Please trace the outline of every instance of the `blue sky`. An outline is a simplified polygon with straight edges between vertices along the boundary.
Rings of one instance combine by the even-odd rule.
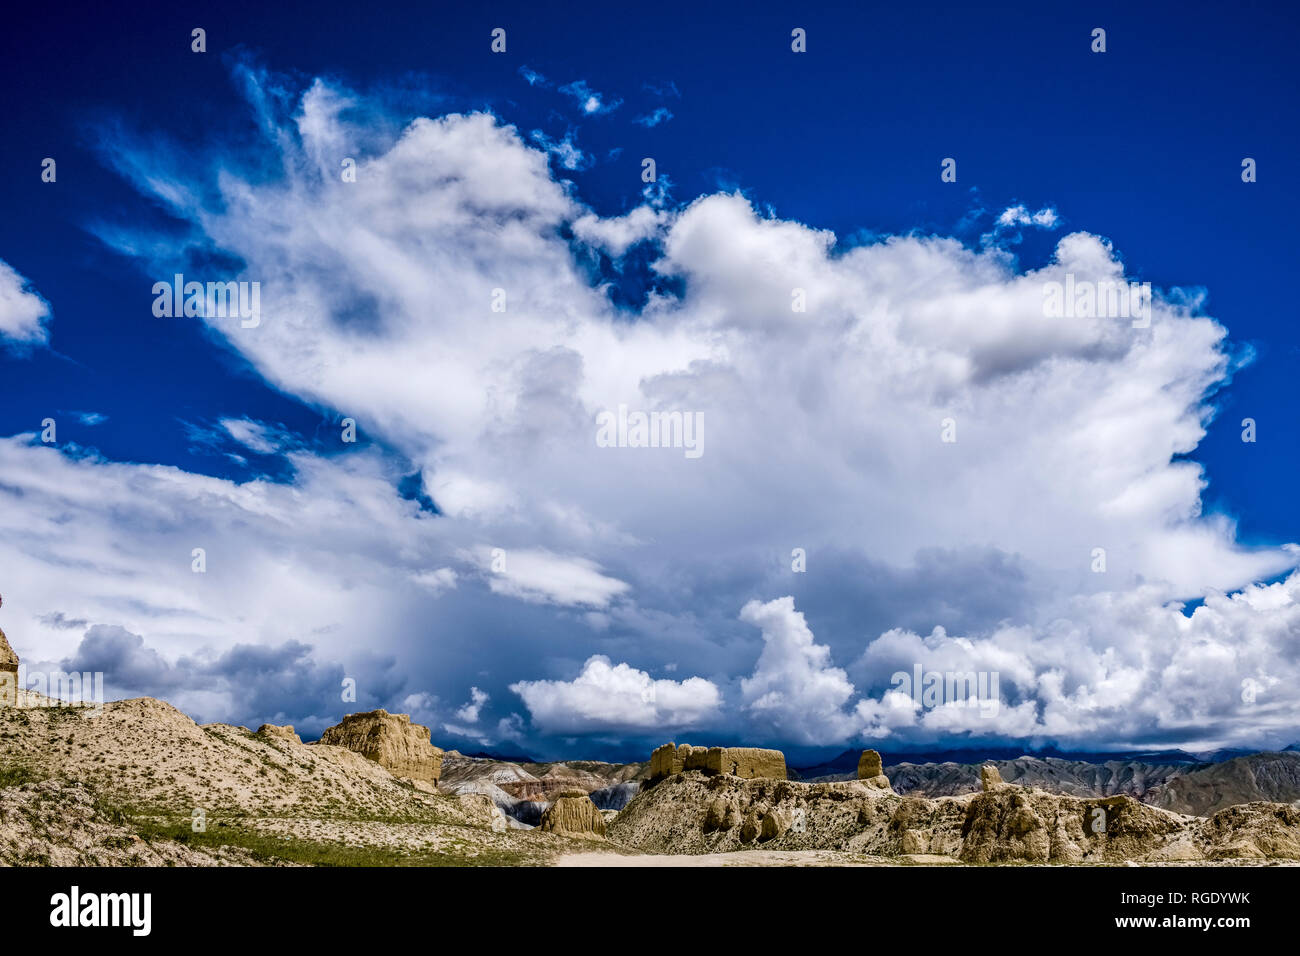
[[[49,309],[0,340],[0,435],[9,436],[4,489],[3,622],[24,659],[103,666],[111,689],[168,696],[208,719],[297,721],[311,734],[338,718],[337,680],[357,676],[361,705],[413,711],[445,745],[615,756],[662,738],[754,739],[809,751],[868,740],[910,748],[1012,740],[1105,746],[1284,745],[1294,739],[1291,551],[1300,530],[1295,484],[1300,354],[1292,294],[1295,14],[1278,5],[974,9],[958,4],[815,11],[773,4],[558,13],[523,4],[448,13],[417,4],[384,12],[228,3],[207,8],[24,12],[0,44],[5,104],[0,258]],[[1140,356],[1111,328],[1044,340],[995,318],[1074,233],[1070,262],[1153,284],[1181,333]],[[627,448],[567,456],[561,434],[618,396],[705,409],[709,446],[694,474]],[[1004,717],[974,725],[888,714],[888,674],[920,663],[1001,670]],[[149,287],[173,272],[262,281],[270,331],[254,338],[201,320],[155,318]],[[790,340],[744,300],[750,283],[794,264],[821,286],[826,325]],[[1003,455],[944,463],[890,430],[921,410],[948,410]],[[481,274],[538,313],[516,329],[465,317]],[[349,202],[322,185],[342,155],[405,184]],[[1074,577],[1064,550],[1086,540],[1089,515],[1115,563],[1105,577]],[[477,115],[491,127],[437,125],[402,152],[397,139],[414,118]],[[188,539],[221,541],[215,570],[192,576]],[[955,515],[907,523],[908,510],[948,493]],[[523,554],[524,578],[494,579],[489,553]],[[1213,602],[1190,634],[1161,608]],[[1050,212],[1051,226],[995,224],[1017,207]],[[809,572],[788,573],[806,506]],[[784,405],[731,399],[763,394],[766,361]],[[361,238],[378,236],[413,255],[399,263]],[[1055,643],[1092,649],[1091,663],[1060,660]],[[659,187],[645,193],[640,160],[656,159]],[[31,436],[55,418],[58,451]],[[360,422],[355,446],[337,438],[346,416]],[[489,52],[492,28],[507,29],[507,53]],[[957,158],[957,183],[940,182],[942,158]],[[807,53],[790,52],[791,28],[807,30]],[[831,363],[858,344],[859,372]],[[1241,182],[1242,157],[1258,161],[1258,182]],[[1107,29],[1107,52],[1090,52],[1092,28]],[[57,159],[57,182],[40,182],[42,158]],[[207,30],[207,53],[190,52],[193,27]],[[1263,690],[1247,707],[1236,690],[1246,680]],[[1242,418],[1257,420],[1258,441],[1241,442]],[[928,301],[955,274],[956,299]],[[1171,394],[1195,405],[1153,411]],[[312,143],[297,117],[320,121]]]

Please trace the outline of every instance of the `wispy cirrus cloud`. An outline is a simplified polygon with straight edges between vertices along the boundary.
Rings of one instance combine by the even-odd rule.
[[[575,100],[583,114],[590,116],[597,116],[609,114],[619,108],[623,102],[621,98],[611,98],[593,89],[583,80],[578,80],[559,87],[559,91]]]
[[[525,65],[521,65],[518,70],[519,75],[527,82],[529,86],[535,86],[546,87],[550,85],[545,76]]]
[[[584,170],[594,165],[594,158],[576,146],[576,134],[571,129],[561,140],[557,140],[540,130],[533,130],[530,135],[531,141],[546,152],[554,157],[559,166],[565,170],[574,171]]]
[[[635,117],[634,122],[647,128],[652,128],[673,119],[674,115],[671,110],[664,107],[659,107],[648,113]]]

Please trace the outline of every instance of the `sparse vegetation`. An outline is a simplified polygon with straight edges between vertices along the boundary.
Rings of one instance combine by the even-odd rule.
[[[0,789],[36,782],[41,778],[34,770],[25,764],[14,762],[2,762],[0,766]]]
[[[282,862],[313,866],[380,867],[401,866],[511,866],[544,864],[553,854],[532,850],[485,847],[468,840],[450,840],[442,850],[424,849],[404,850],[382,845],[353,845],[340,842],[303,839],[290,839],[265,833],[244,825],[221,824],[201,833],[193,833],[190,821],[171,823],[148,820],[137,825],[141,837],[152,842],[163,840],[206,848],[235,847],[249,851],[257,860],[271,864]]]
[[[52,780],[50,788],[11,797],[28,840],[49,833],[53,850],[48,860],[28,859],[25,842],[6,861],[86,865],[132,865],[159,861],[210,864],[216,862],[357,866],[515,865],[543,863],[565,849],[565,840],[522,831],[494,832],[477,808],[392,775],[382,767],[340,748],[311,745],[224,725],[200,726],[160,700],[140,699],[107,704],[103,714],[93,719],[73,708],[0,709],[0,790]],[[194,833],[192,813],[199,808],[206,814],[206,831]],[[75,843],[70,858],[62,839]]]

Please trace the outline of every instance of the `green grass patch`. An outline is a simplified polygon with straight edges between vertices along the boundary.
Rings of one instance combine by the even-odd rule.
[[[268,863],[286,862],[314,866],[367,867],[510,866],[535,865],[545,862],[541,854],[482,847],[474,854],[425,850],[399,851],[390,848],[345,845],[341,843],[290,838],[262,833],[256,829],[235,825],[210,823],[206,832],[196,833],[189,822],[176,823],[154,820],[136,820],[134,827],[141,838],[149,842],[170,841],[197,848],[212,849],[234,847],[248,851],[257,861]]]
[[[0,789],[38,782],[45,778],[36,773],[32,768],[24,764],[15,762],[0,763]]]

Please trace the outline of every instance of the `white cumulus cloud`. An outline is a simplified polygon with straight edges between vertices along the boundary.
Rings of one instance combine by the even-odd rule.
[[[645,207],[603,218],[553,175],[546,152],[490,113],[414,118],[393,135],[349,125],[356,96],[319,80],[301,94],[255,98],[283,176],[267,178],[264,152],[245,168],[232,154],[212,181],[166,152],[122,146],[113,155],[123,173],[261,282],[263,322],[255,330],[213,323],[216,334],[277,389],[344,414],[415,465],[440,514],[433,517],[381,494],[379,468],[295,452],[296,485],[228,485],[171,471],[93,461],[55,465],[19,442],[0,453],[0,489],[34,461],[59,482],[38,492],[77,500],[81,523],[14,522],[6,541],[33,557],[23,583],[50,596],[41,609],[95,620],[146,579],[167,640],[283,628],[279,574],[265,574],[233,609],[169,574],[149,580],[150,559],[122,576],[69,577],[68,564],[117,564],[142,535],[116,524],[112,501],[216,502],[216,508],[175,507],[252,567],[274,568],[286,551],[317,562],[284,586],[309,610],[302,627],[325,626],[326,609],[352,626],[363,619],[357,601],[451,601],[499,645],[482,648],[526,702],[535,727],[553,734],[682,722],[737,729],[758,718],[799,740],[836,742],[858,732],[1042,735],[1093,743],[1220,738],[1275,740],[1296,650],[1291,590],[1297,554],[1284,546],[1243,546],[1229,517],[1206,512],[1196,449],[1231,370],[1226,330],[1194,297],[1156,288],[1147,328],[1123,318],[1050,318],[1043,304],[1048,282],[1125,280],[1122,257],[1100,236],[1080,230],[1060,238],[1052,261],[1023,270],[997,241],[974,249],[952,238],[912,233],[846,248],[832,232],[761,212],[742,194],[704,195],[678,209]],[[996,718],[966,726],[966,713],[922,711],[887,695],[889,673],[920,661],[998,667],[1007,697]],[[702,414],[710,431],[706,454],[692,461],[677,450],[597,446],[595,417],[617,407]],[[647,304],[631,319],[591,274],[592,249],[617,257],[642,240],[654,243]],[[105,236],[164,276],[183,250],[125,232]],[[618,660],[635,640],[641,664],[676,662],[695,677],[666,687]],[[403,650],[455,639],[408,623],[374,639]],[[522,614],[554,644],[529,651],[492,614]],[[1006,228],[1058,225],[1053,206],[1004,212]],[[356,183],[337,181],[336,146],[361,141]],[[917,585],[904,608],[889,587],[921,566],[945,587]],[[574,681],[529,681],[532,675],[576,660],[588,661]],[[1237,686],[1248,676],[1267,690],[1245,709]],[[267,533],[238,531],[246,510],[265,514]],[[806,576],[786,571],[794,545],[810,556]],[[338,542],[319,520],[351,509]],[[194,534],[171,530],[167,545],[188,556]],[[1094,549],[1106,550],[1107,573],[1092,573]],[[837,621],[814,635],[803,615]],[[1190,620],[1171,607],[1205,598]],[[505,551],[505,570],[491,570],[491,547]]]
[[[47,325],[51,314],[49,305],[41,296],[31,289],[27,281],[7,263],[0,259],[0,340],[25,345],[44,344],[48,339]]]
[[[653,680],[649,674],[624,663],[614,665],[607,656],[596,655],[587,660],[581,672],[571,681],[546,680],[518,681],[509,687],[523,699],[534,724],[548,733],[569,734],[596,731],[646,731],[690,728],[715,715],[720,703],[719,689],[711,682],[695,676],[682,681]]]

